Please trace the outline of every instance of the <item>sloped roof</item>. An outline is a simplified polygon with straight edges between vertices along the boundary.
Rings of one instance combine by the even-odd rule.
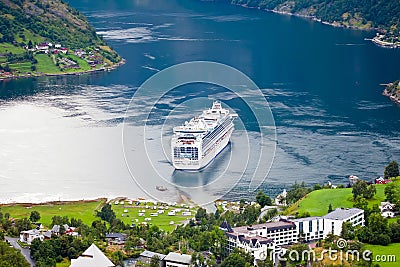
[[[191,259],[192,257],[190,255],[177,253],[173,252],[170,252],[164,259],[165,261],[170,262],[186,264],[190,264],[191,263]]]
[[[338,208],[322,217],[325,219],[340,220],[345,220],[363,211],[363,210],[356,208]]]
[[[95,244],[92,244],[83,254],[76,259],[72,259],[70,267],[113,267],[115,266],[102,252]]]
[[[105,237],[107,238],[114,239],[126,240],[126,234],[120,233],[107,233]]]
[[[220,226],[220,229],[226,230],[228,232],[233,232],[232,228],[229,223],[225,220]]]
[[[148,258],[151,258],[155,256],[158,256],[160,260],[163,260],[166,256],[166,255],[150,251],[147,250],[143,251],[140,255],[140,256]]]

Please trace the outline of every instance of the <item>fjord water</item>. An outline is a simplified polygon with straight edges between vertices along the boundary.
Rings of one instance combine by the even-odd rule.
[[[30,201],[52,199],[78,199],[102,196],[147,196],[131,177],[126,165],[121,136],[126,108],[136,89],[147,79],[160,70],[178,63],[197,60],[215,61],[234,67],[246,74],[262,89],[274,115],[277,131],[277,150],[271,170],[261,188],[273,194],[297,180],[312,184],[330,181],[334,184],[347,183],[347,176],[353,174],[369,180],[383,173],[384,166],[391,160],[400,160],[400,108],[381,94],[383,89],[380,85],[400,78],[400,50],[377,47],[365,38],[373,38],[374,32],[336,28],[300,18],[276,14],[218,3],[174,0],[78,1],[72,0],[70,4],[85,14],[96,29],[128,62],[112,72],[78,76],[48,77],[0,82],[0,201]],[[218,98],[235,109],[235,99],[227,97],[222,89],[187,85],[170,93],[157,108],[161,116],[172,111],[174,106],[192,99],[191,104],[183,107],[196,110],[183,110],[167,128],[181,123],[200,111],[206,104],[205,98]],[[229,147],[220,156],[220,165],[212,164],[201,174],[173,172],[167,160],[159,160],[160,171],[171,172],[171,181],[186,186],[207,184],[218,169],[224,168],[224,161],[229,160],[229,153],[241,153],[242,144],[239,130]],[[248,179],[242,179],[226,198],[248,196]],[[194,191],[188,194],[195,199],[226,193],[228,188],[215,188],[210,186],[196,197]],[[249,132],[253,131],[250,114],[236,107]],[[150,193],[173,199],[177,192],[167,182],[168,191]],[[160,183],[154,183],[149,176],[147,187],[152,188]],[[139,162],[142,156],[128,149]],[[196,98],[202,98],[201,104],[196,106]],[[158,136],[156,119],[154,139]]]

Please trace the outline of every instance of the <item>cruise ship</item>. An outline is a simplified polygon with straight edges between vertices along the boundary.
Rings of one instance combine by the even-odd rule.
[[[220,101],[214,101],[212,107],[203,111],[201,115],[193,118],[188,122],[186,121],[184,125],[175,127],[173,129],[174,134],[171,143],[172,162],[175,169],[184,170],[198,170],[203,168],[209,164],[224,148],[229,143],[230,137],[234,129],[233,119],[237,117],[237,114],[231,114],[228,109],[223,109]]]

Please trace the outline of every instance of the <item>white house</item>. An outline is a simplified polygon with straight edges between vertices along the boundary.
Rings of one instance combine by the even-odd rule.
[[[381,213],[382,217],[386,217],[386,218],[390,217],[394,217],[395,216],[395,212],[394,211],[395,205],[390,203],[391,202],[381,202],[380,206],[379,206]]]
[[[282,193],[277,196],[274,200],[275,205],[281,205],[286,206],[286,202],[287,192],[285,188]]]
[[[40,231],[36,229],[31,229],[33,230],[22,231],[20,234],[20,241],[22,242],[30,245],[33,240],[37,238],[39,238],[42,242],[44,238],[44,237],[40,232]]]
[[[342,224],[345,222],[351,222],[353,226],[364,226],[365,222],[364,217],[364,210],[356,208],[338,208],[333,211],[322,217],[324,221],[324,237],[331,233],[335,235],[340,235],[342,230]]]
[[[172,252],[170,252],[164,259],[166,267],[185,267],[190,266],[191,262],[191,255],[183,254]]]
[[[72,259],[70,267],[113,267],[115,266],[102,252],[95,244],[92,244],[91,246],[76,259]]]

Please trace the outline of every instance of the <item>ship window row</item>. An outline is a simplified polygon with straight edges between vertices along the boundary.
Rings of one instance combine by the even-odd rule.
[[[226,132],[226,127],[224,127],[219,129],[218,129],[214,131],[211,135],[205,138],[204,137],[203,144],[203,148],[205,147],[213,140],[225,130]]]
[[[177,158],[188,158],[196,160],[198,159],[198,148],[196,147],[175,147],[174,150],[174,157]]]
[[[223,129],[224,128],[229,124],[233,121],[232,120],[226,119],[223,123],[218,126],[215,130],[209,133],[204,137],[207,138],[211,138],[212,135],[219,130]]]

